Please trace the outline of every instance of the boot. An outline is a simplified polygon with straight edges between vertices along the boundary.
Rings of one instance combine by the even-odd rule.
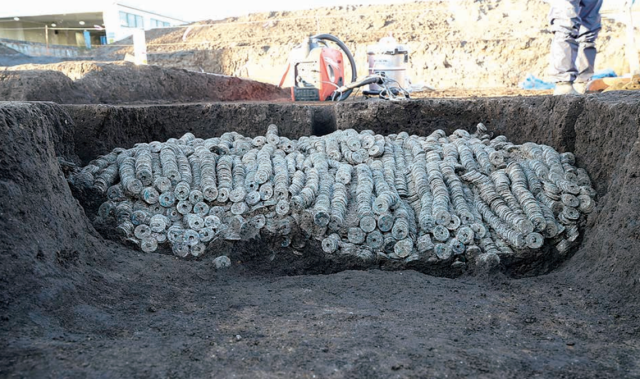
[[[573,85],[574,90],[578,93],[581,94],[585,94],[588,86],[588,82],[574,82]]]
[[[574,88],[572,82],[556,82],[556,87],[553,94],[554,96],[563,95],[579,95],[579,94]]]

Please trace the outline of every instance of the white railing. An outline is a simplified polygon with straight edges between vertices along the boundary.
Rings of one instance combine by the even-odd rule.
[[[46,46],[46,44],[36,42],[20,41],[5,39],[0,39],[0,44],[26,55],[35,57],[40,56],[49,56],[63,58],[73,58],[79,56],[79,50],[76,46],[53,45]]]

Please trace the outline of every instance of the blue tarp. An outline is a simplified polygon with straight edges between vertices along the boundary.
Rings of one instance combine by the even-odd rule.
[[[527,74],[525,80],[519,84],[520,88],[528,90],[546,90],[555,88],[555,83],[550,82],[546,82],[536,77],[532,74]]]
[[[543,81],[543,80],[536,77],[532,74],[527,74],[525,80],[519,84],[520,88],[528,90],[546,90],[555,88],[555,83]],[[607,77],[617,77],[617,76],[613,69],[606,69],[595,72],[591,79],[599,79]]]
[[[595,72],[591,79],[599,79],[607,77],[617,77],[617,75],[614,71],[613,69],[605,69]]]

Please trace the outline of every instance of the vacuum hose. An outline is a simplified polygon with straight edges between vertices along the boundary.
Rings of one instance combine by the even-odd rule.
[[[340,48],[346,55],[350,63],[352,72],[352,83],[357,81],[357,73],[355,61],[350,51],[346,45],[340,40],[336,37],[330,34],[319,34],[310,38],[314,39],[330,41],[336,43]],[[334,99],[337,101],[341,101],[345,100],[349,97],[353,90],[354,89],[349,89],[341,94],[338,98]]]

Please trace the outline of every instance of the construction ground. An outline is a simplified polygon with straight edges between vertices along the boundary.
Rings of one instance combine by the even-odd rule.
[[[7,52],[0,60],[0,120],[0,377],[89,377],[392,378],[445,377],[640,378],[640,91],[615,91],[577,96],[551,96],[549,91],[523,91],[516,86],[529,73],[544,79],[551,35],[545,20],[549,5],[537,0],[457,3],[462,9],[452,8],[447,1],[386,6],[349,7],[266,14],[147,32],[149,66],[121,61],[133,50],[128,40],[96,50],[86,61],[45,62]],[[258,252],[265,247],[254,240],[229,244],[232,267],[216,271],[210,254],[186,260],[168,254],[146,253],[101,235],[92,224],[86,201],[65,180],[70,166],[82,166],[117,147],[129,148],[140,142],[163,141],[191,132],[202,139],[233,131],[249,136],[264,135],[269,124],[278,124],[281,135],[292,139],[352,128],[386,135],[401,132],[425,136],[437,129],[473,131],[479,122],[516,144],[531,141],[576,154],[576,165],[587,170],[597,194],[597,206],[584,223],[579,244],[563,261],[541,266],[527,275],[503,269],[451,277],[432,276],[416,271],[336,269],[317,265],[317,257],[283,248],[277,265]],[[365,73],[366,46],[391,32],[411,48],[410,76],[437,89],[414,94],[411,101],[391,102],[354,96],[342,103],[292,103],[289,90],[277,87],[290,49],[306,36],[320,31],[340,36],[353,50]],[[626,73],[623,25],[606,19],[599,41],[598,67]]]

